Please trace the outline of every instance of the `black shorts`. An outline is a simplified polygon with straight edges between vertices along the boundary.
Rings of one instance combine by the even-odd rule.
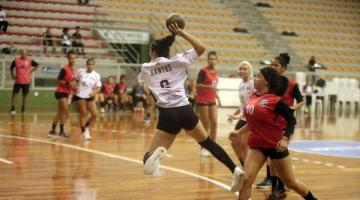
[[[241,128],[245,125],[246,125],[246,121],[245,121],[241,119],[240,118],[235,127],[235,130],[239,130]]]
[[[62,98],[68,98],[69,94],[67,93],[59,92],[55,92],[55,98],[58,100]]]
[[[275,148],[256,148],[261,151],[266,158],[275,159],[281,159],[287,157],[289,155],[289,151],[287,150],[282,152],[278,152]]]
[[[158,108],[159,110],[159,116],[158,120],[157,129],[158,129],[165,132],[176,135],[177,134],[183,129],[187,130],[191,130],[195,128],[199,120],[199,119],[195,113],[190,105],[186,105],[186,106],[177,107],[173,108]]]
[[[215,106],[216,105],[215,101],[214,103],[196,103],[196,106]]]
[[[85,98],[77,97],[79,96],[74,96],[73,101],[84,100],[87,102],[89,102],[94,101],[94,97]]]
[[[31,84],[21,84],[15,83],[13,87],[13,94],[18,94],[21,88],[22,92],[23,93],[21,94],[26,95],[29,93],[30,85]]]

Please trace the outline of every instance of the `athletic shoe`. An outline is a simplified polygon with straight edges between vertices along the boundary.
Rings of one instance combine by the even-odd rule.
[[[12,109],[11,110],[10,108],[9,113],[13,115],[17,113],[16,112],[15,108]]]
[[[277,189],[276,192],[279,198],[286,198],[287,195],[285,189]]]
[[[105,109],[102,107],[100,110],[101,113],[105,113]]]
[[[85,140],[90,140],[91,138],[90,133],[88,128],[87,127],[83,133],[82,132],[84,139]]]
[[[201,148],[200,151],[200,156],[205,157],[210,157],[212,155],[207,149],[203,148]]]
[[[144,173],[148,175],[150,175],[154,173],[158,168],[160,164],[160,160],[166,155],[167,151],[164,147],[158,147],[152,154],[145,162],[144,167]]]
[[[60,131],[59,136],[64,138],[68,138],[70,137],[66,135],[65,132],[61,132]]]
[[[51,138],[56,138],[57,137],[56,132],[55,130],[51,130],[48,134],[48,137]]]
[[[243,186],[244,177],[245,173],[241,168],[237,167],[236,167],[233,173],[232,177],[232,181],[230,191],[233,192],[238,192]]]
[[[259,189],[271,189],[272,185],[271,179],[269,178],[265,178],[263,181],[256,185],[256,188]]]

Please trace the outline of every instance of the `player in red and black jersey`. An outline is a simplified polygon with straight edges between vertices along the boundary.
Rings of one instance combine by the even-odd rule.
[[[108,105],[110,106],[109,109],[110,112],[112,109],[116,110],[117,100],[117,96],[115,93],[115,88],[116,84],[114,83],[114,79],[111,75],[110,77],[108,77],[105,84],[103,84],[99,98],[100,100],[100,110],[103,114],[105,111],[105,106]]]
[[[75,69],[75,64],[76,58],[75,53],[70,51],[67,55],[68,63],[68,64],[63,67],[60,72],[57,79],[57,87],[55,93],[55,98],[57,99],[58,103],[58,110],[56,115],[53,121],[51,130],[49,133],[49,137],[53,137],[57,135],[55,129],[58,122],[60,121],[60,131],[59,136],[67,138],[68,136],[65,134],[64,129],[64,124],[67,117],[68,107],[68,97],[72,94],[74,89],[77,85],[76,81],[74,81]]]
[[[248,125],[243,126],[239,131],[235,131],[230,134],[230,137],[237,137],[250,131],[248,142],[250,148],[245,163],[245,171],[247,175],[245,179],[243,187],[240,191],[239,200],[248,200],[250,197],[251,187],[259,171],[269,157],[278,174],[288,187],[292,189],[302,196],[306,200],[313,200],[315,199],[310,191],[305,184],[295,178],[293,171],[290,156],[289,158],[288,145],[289,139],[293,133],[296,124],[296,120],[293,114],[293,110],[283,101],[281,95],[285,93],[286,89],[279,81],[280,78],[276,70],[270,67],[265,67],[260,70],[255,79],[255,88],[257,92],[253,94],[245,105],[243,112]],[[279,117],[283,117],[287,121],[285,129],[278,121]]]
[[[293,80],[283,75],[286,70],[291,58],[287,53],[282,53],[276,57],[272,60],[271,65],[278,73],[281,77],[280,80],[285,88],[287,84],[287,90],[282,96],[282,100],[291,108],[296,111],[301,108],[304,104],[303,97],[300,91],[298,84]],[[272,184],[272,192],[271,197],[277,199],[286,197],[284,183],[276,176],[276,172],[272,170],[272,176],[270,177]],[[278,122],[284,129],[286,126],[286,120],[280,117]]]
[[[199,73],[197,78],[196,91],[196,102],[197,108],[199,115],[200,120],[202,123],[205,129],[209,134],[210,138],[216,142],[217,128],[217,109],[216,100],[218,100],[218,104],[221,105],[220,97],[217,94],[218,74],[216,69],[217,55],[213,50],[208,53],[208,66],[201,69]],[[210,153],[204,149],[201,149],[201,156],[210,156]]]
[[[125,111],[125,108],[128,103],[130,103],[130,98],[128,94],[127,93],[127,88],[126,77],[125,75],[121,75],[120,78],[120,80],[118,84],[116,84],[114,91],[117,96],[118,100],[118,104],[120,107],[120,109]]]

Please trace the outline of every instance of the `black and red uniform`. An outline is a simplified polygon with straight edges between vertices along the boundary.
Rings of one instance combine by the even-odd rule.
[[[287,82],[288,87],[286,91],[282,96],[282,99],[284,103],[290,107],[292,107],[294,104],[295,99],[297,103],[301,102],[303,101],[303,97],[301,93],[297,83],[293,80],[286,78],[288,77],[282,76],[282,81],[287,81],[288,83]],[[287,128],[286,127],[286,120],[282,117],[280,117],[278,121],[278,122],[283,129]],[[286,85],[285,83],[284,85]]]
[[[261,95],[254,93],[245,104],[243,112],[246,119],[249,130],[249,134],[248,143],[249,147],[253,149],[258,149],[267,157],[274,159],[280,159],[285,157],[288,155],[288,151],[282,152],[277,152],[276,149],[277,144],[283,136],[289,137],[293,133],[296,122],[295,118],[293,115],[293,111],[281,100],[282,98],[272,93],[268,93]],[[280,124],[278,122],[279,117],[283,117],[287,121],[287,125],[284,132]]]
[[[125,83],[121,83],[121,82],[117,84],[116,85],[114,89],[115,93],[118,94],[122,94],[126,93],[127,89],[127,84]]]
[[[196,104],[201,106],[202,105],[215,105],[216,103],[216,92],[217,91],[212,88],[197,87],[197,89]],[[210,70],[209,67],[204,67],[206,68],[201,69],[198,75],[197,82],[198,84],[211,85],[214,87],[216,87],[218,83],[218,74],[216,70]]]
[[[59,74],[57,79],[60,80],[64,81],[68,84],[72,81],[74,80],[75,72],[75,67],[70,67],[67,65],[65,65],[64,68],[62,68]],[[72,88],[67,85],[65,85],[58,83],[57,86],[55,93],[55,97],[56,99],[67,98],[69,94],[72,94]]]

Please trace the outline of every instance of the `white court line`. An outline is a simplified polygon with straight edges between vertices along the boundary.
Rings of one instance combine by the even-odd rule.
[[[73,145],[56,142],[48,141],[37,139],[18,136],[4,135],[0,134],[0,137],[5,138],[16,139],[25,140],[42,143],[55,145],[64,147],[66,148],[78,150],[103,156],[113,158],[130,162],[138,164],[143,165],[143,161],[113,154],[86,148],[81,147]],[[186,175],[206,181],[223,188],[227,190],[230,190],[230,186],[227,185],[219,181],[206,177],[187,171],[167,166],[161,165],[160,164],[160,168],[175,172]],[[141,173],[143,172],[138,172]]]
[[[13,162],[12,161],[0,158],[0,161],[8,164],[13,164]]]

